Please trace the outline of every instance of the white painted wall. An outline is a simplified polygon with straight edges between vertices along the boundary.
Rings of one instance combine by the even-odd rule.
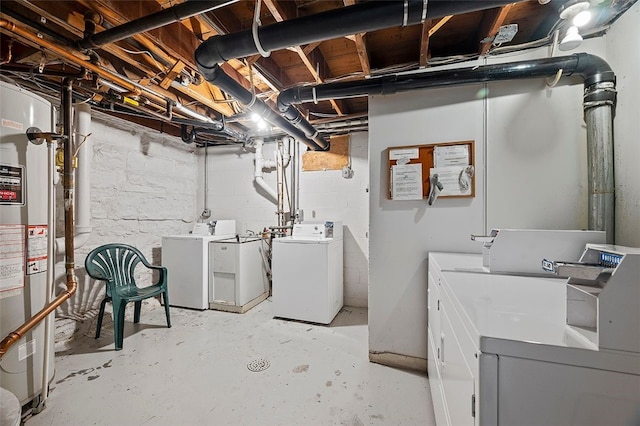
[[[101,244],[123,242],[138,247],[149,261],[157,265],[161,263],[161,236],[188,232],[195,217],[196,195],[198,186],[197,157],[193,147],[186,145],[179,139],[93,111],[91,127],[91,135],[81,149],[92,149],[91,182],[91,225],[93,229],[88,241],[76,250],[75,259],[79,285],[77,293],[57,310],[57,318],[84,319],[95,315],[104,293],[104,285],[95,283],[87,277],[84,271],[84,260],[88,252]],[[60,184],[57,188],[59,222],[56,230],[58,238],[64,236],[62,198],[62,189]],[[64,258],[59,256],[56,266],[57,288],[64,288]],[[64,327],[64,321],[58,321],[58,327]]]
[[[300,185],[299,204],[306,220],[321,219],[342,220],[344,227],[344,277],[345,305],[367,307],[368,295],[368,169],[368,133],[358,133],[351,136],[351,157],[354,176],[350,179],[341,178],[341,171],[330,171],[300,172]],[[276,206],[255,184],[253,179],[254,165],[254,149],[243,150],[240,146],[226,147],[212,147],[208,149],[207,173],[208,177],[207,206],[212,212],[212,219],[236,219],[239,233],[249,231],[260,232],[266,227],[277,225]],[[276,185],[275,170],[263,173],[265,182],[275,189]],[[265,158],[272,159],[276,143],[266,143],[263,150]],[[199,213],[204,206],[204,195],[198,195]],[[204,161],[201,161],[200,172],[204,177]],[[301,154],[306,150],[302,145]],[[202,152],[199,157],[205,158]],[[199,193],[204,194],[204,188]]]
[[[566,81],[549,91],[542,81],[490,83],[488,98],[478,97],[482,85],[420,91],[387,96],[370,96],[369,148],[371,160],[369,314],[370,352],[398,354],[426,359],[427,287],[426,255],[430,251],[480,252],[480,246],[468,240],[471,233],[486,232],[493,227],[509,227],[563,229],[578,229],[587,227],[586,136],[582,119],[582,82],[572,85]],[[626,55],[629,44],[621,40],[640,40],[638,25],[638,4],[604,38],[588,40],[579,49],[607,59],[610,51],[613,59],[611,64],[618,77],[626,102],[619,103],[615,126],[617,180],[617,242],[640,247],[638,172],[638,110],[630,104],[639,95],[636,74],[639,52]],[[386,199],[387,177],[385,149],[392,146],[468,140],[476,140],[476,196],[472,201],[440,199],[430,208],[424,201],[393,202]],[[547,56],[547,48],[515,56],[490,59],[489,64]],[[481,64],[475,62],[458,65],[463,67]]]
[[[640,166],[640,115],[638,111],[638,101],[640,97],[640,79],[637,74],[640,69],[640,49],[637,45],[637,40],[640,40],[640,3],[636,2],[627,12],[617,20],[605,39],[606,44],[607,60],[617,75],[618,98],[614,128],[614,142],[616,193],[616,242],[621,245],[640,247]]]

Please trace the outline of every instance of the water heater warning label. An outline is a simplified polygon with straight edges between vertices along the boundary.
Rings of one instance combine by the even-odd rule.
[[[0,164],[0,204],[9,204],[24,205],[24,166],[15,166]]]
[[[24,281],[25,273],[24,269],[25,261],[25,227],[22,225],[0,225],[0,291],[5,291],[24,287]]]
[[[27,254],[27,268],[26,273],[29,275],[44,272],[47,270],[47,240],[48,230],[47,225],[28,225]]]

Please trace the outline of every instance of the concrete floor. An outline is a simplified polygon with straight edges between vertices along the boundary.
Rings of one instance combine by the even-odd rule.
[[[435,425],[428,383],[426,376],[368,362],[367,309],[345,307],[329,327],[271,318],[271,299],[266,300],[245,314],[171,308],[172,328],[166,329],[163,308],[154,300],[143,305],[141,321],[137,326],[131,323],[133,305],[127,308],[124,350],[115,352],[113,341],[113,327],[107,306],[101,339],[93,339],[95,321],[88,322],[63,351],[56,352],[56,372],[45,410],[27,420],[26,426],[55,425],[260,425]],[[263,365],[265,360],[271,364],[264,371],[254,372],[247,367]]]

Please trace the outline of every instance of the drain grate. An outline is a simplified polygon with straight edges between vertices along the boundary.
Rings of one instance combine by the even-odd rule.
[[[267,360],[263,358],[260,359],[252,360],[247,366],[248,369],[253,372],[260,372],[265,370],[270,366],[270,362]]]

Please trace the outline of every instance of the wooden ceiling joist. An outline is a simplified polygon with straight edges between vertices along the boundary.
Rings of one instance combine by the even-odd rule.
[[[479,40],[493,39],[497,33],[499,29],[504,23],[513,5],[513,3],[499,8],[485,12],[479,35]],[[478,54],[482,56],[486,54],[489,50],[493,42],[489,41],[490,42],[480,43]]]
[[[364,38],[364,33],[354,34],[353,37],[348,37],[355,42],[357,51],[358,57],[360,61],[364,76],[369,78],[371,71],[369,59],[365,41]],[[343,0],[344,6],[351,6],[356,4],[355,0]]]
[[[325,59],[319,51],[315,49],[318,46],[314,46],[307,54],[301,46],[293,46],[293,49],[298,55],[310,73],[317,83],[321,83],[324,82],[324,78],[321,73],[321,70],[328,69]],[[291,18],[292,16],[292,12],[288,12],[285,5],[292,2],[279,2],[276,0],[262,0],[270,12],[277,22],[281,22]],[[330,102],[334,110],[340,115],[344,115],[343,108],[338,101],[332,99]]]
[[[429,40],[431,36],[432,36],[453,17],[453,15],[449,15],[437,20],[426,20],[422,26],[420,48],[419,66],[423,67],[427,66],[427,62],[429,58]]]

